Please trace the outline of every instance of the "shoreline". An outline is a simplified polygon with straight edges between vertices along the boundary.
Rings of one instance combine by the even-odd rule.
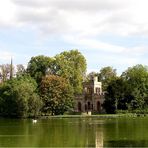
[[[148,117],[148,114],[136,114],[130,113],[128,114],[105,114],[91,115],[62,115],[48,116],[44,116],[38,117],[42,119],[57,118],[112,118],[127,117]]]
[[[136,117],[148,117],[148,114],[141,114],[131,113],[127,113],[125,114],[105,114],[89,115],[85,114],[84,116],[84,114],[78,115],[55,115],[53,116],[49,115],[39,116],[34,118],[32,117],[27,117],[21,118],[17,117],[19,118],[15,117],[6,117],[0,116],[0,119],[44,119],[59,118],[118,118],[127,117],[131,118]]]

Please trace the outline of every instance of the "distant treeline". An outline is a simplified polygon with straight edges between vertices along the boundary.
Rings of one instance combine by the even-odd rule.
[[[128,112],[147,112],[148,104],[148,66],[138,65],[129,68],[119,76],[117,76],[116,69],[110,66],[102,68],[99,73],[92,72],[86,75],[86,60],[84,56],[77,50],[71,50],[69,51],[65,51],[53,57],[50,57],[41,55],[32,57],[28,63],[27,68],[22,65],[17,65],[17,69],[15,73],[13,64],[4,64],[0,66],[0,81],[1,79],[0,88],[0,116],[9,117],[35,117],[41,115],[54,115],[63,114],[68,111],[73,111],[74,105],[74,99],[76,94],[81,94],[83,89],[82,82],[91,80],[93,76],[98,76],[99,81],[101,81],[103,85],[103,90],[105,93],[105,100],[103,106],[107,113]]]

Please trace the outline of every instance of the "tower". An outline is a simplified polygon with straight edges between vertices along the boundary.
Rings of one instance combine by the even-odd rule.
[[[94,91],[92,91],[96,94],[101,94],[102,92],[102,83],[98,81],[98,77],[96,75],[93,79],[93,87]]]
[[[14,78],[13,77],[13,64],[12,57],[11,57],[10,70],[10,79]]]

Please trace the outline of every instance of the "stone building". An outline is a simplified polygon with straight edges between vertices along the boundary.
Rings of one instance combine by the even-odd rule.
[[[104,101],[104,95],[102,89],[102,83],[100,82],[98,82],[98,77],[94,77],[93,79],[88,82],[83,83],[83,93],[79,95],[76,96],[75,101],[76,101],[75,104],[75,111],[78,112],[96,112],[100,113],[104,110],[103,109],[102,105]]]

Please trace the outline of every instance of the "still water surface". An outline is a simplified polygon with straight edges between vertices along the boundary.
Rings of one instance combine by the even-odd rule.
[[[43,119],[39,119],[37,123],[33,124],[31,119],[4,119],[0,119],[0,147],[58,147],[116,147],[124,146],[129,147],[141,147],[145,146],[148,147],[148,117],[138,117],[136,118],[107,118],[109,119],[101,118],[61,118]]]

